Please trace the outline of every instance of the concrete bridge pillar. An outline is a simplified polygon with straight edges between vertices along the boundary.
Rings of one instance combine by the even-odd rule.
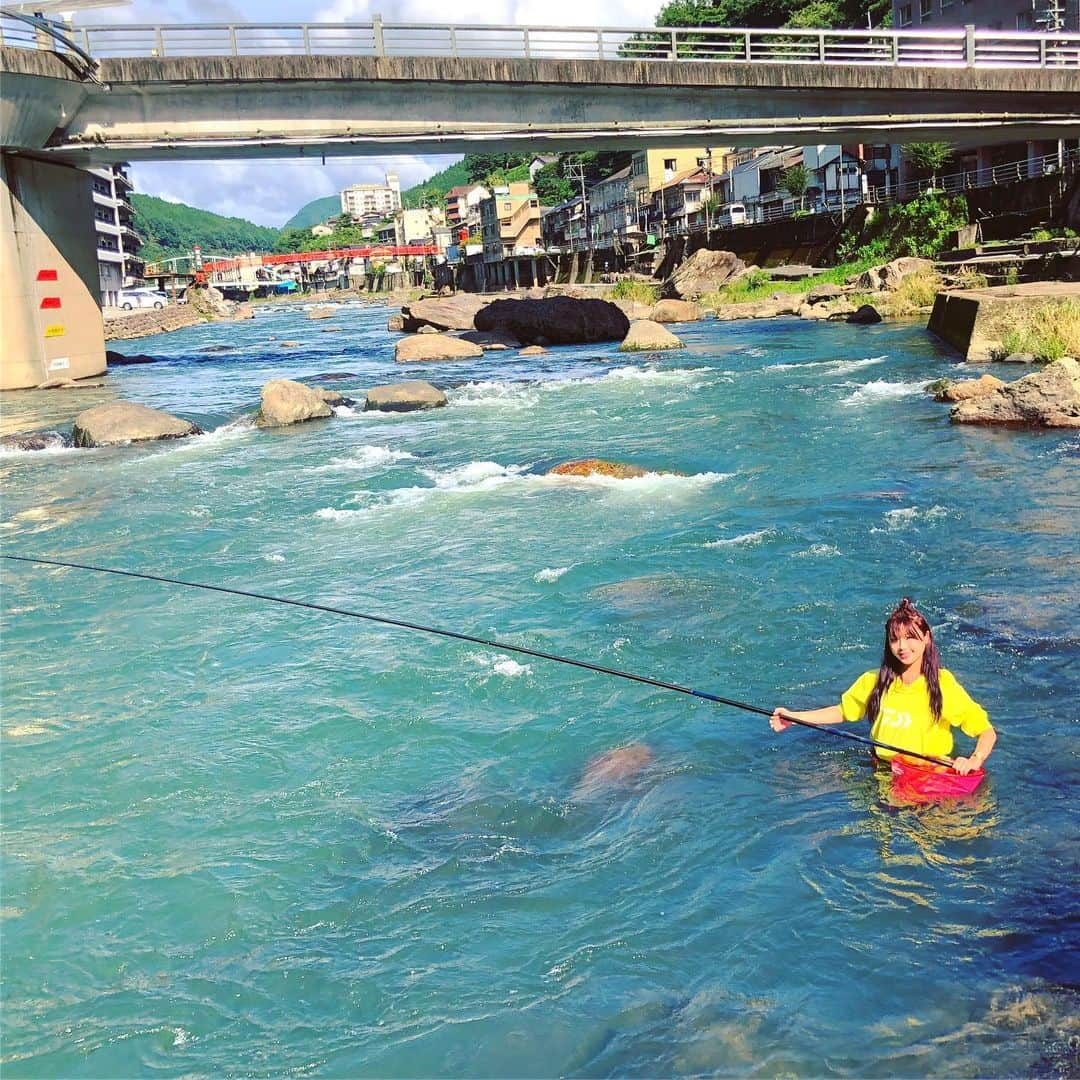
[[[0,389],[30,388],[52,379],[80,379],[102,374],[106,369],[103,322],[99,304],[99,285],[91,187],[87,173],[74,168],[6,154],[0,160],[0,320],[3,350],[0,360]]]

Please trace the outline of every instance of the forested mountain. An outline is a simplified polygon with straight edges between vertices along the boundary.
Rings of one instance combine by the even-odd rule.
[[[149,262],[188,254],[195,244],[206,254],[236,254],[253,251],[262,252],[273,250],[279,230],[261,226],[240,218],[223,216],[182,204],[169,202],[156,197],[136,193],[130,198],[135,211],[134,226],[144,240],[139,255]]]
[[[308,203],[295,213],[283,226],[283,230],[296,229],[308,229],[341,213],[341,203],[339,194],[319,198]]]

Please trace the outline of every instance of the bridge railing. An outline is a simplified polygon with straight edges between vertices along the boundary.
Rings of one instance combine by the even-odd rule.
[[[239,56],[322,55],[469,57],[545,59],[687,61],[722,63],[1008,68],[1049,67],[1080,68],[1080,34],[996,30],[959,27],[925,30],[828,30],[594,27],[590,28],[385,22],[377,17],[368,22],[311,23],[113,24],[72,27],[70,40],[95,57]],[[37,48],[61,48],[7,15],[0,18],[0,44]]]

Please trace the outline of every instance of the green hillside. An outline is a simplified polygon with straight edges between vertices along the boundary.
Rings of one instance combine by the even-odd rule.
[[[283,226],[283,230],[292,229],[308,229],[341,213],[341,206],[340,195],[336,194],[319,198],[305,205],[292,216]]]
[[[280,230],[260,226],[240,218],[223,216],[182,204],[169,202],[155,197],[136,193],[130,198],[135,211],[134,226],[143,238],[140,256],[150,262],[188,254],[194,245],[199,245],[205,254],[233,254],[272,251]]]

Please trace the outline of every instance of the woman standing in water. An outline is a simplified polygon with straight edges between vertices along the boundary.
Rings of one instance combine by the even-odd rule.
[[[958,727],[977,742],[971,755],[953,759],[953,769],[962,776],[983,767],[998,738],[985,710],[970,697],[949,670],[942,668],[930,625],[909,599],[905,597],[890,615],[885,628],[885,640],[880,669],[866,672],[843,694],[839,704],[802,712],[777,707],[769,720],[774,731],[781,732],[792,726],[785,716],[817,724],[832,724],[869,718],[872,738],[918,753],[935,757],[949,757],[953,747],[952,727]],[[878,748],[876,754],[887,761],[895,752]]]

